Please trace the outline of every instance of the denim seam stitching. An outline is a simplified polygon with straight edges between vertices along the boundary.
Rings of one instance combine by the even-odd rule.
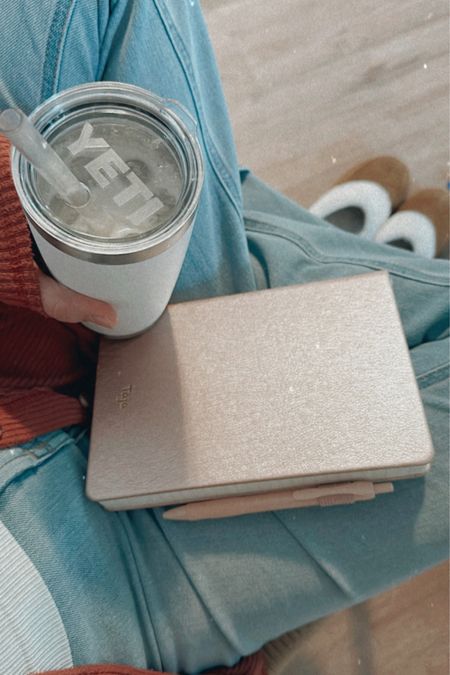
[[[171,42],[180,64],[184,72],[194,104],[198,114],[200,124],[208,141],[208,150],[216,161],[221,165],[223,172],[219,176],[223,181],[231,192],[234,191],[234,184],[224,161],[218,151],[213,140],[210,136],[199,94],[194,73],[191,64],[188,52],[180,35],[170,16],[169,11],[158,0],[154,0],[157,10],[164,25],[168,37]],[[176,41],[172,38],[176,36]]]
[[[24,465],[19,471],[22,472],[28,469],[36,468],[42,463],[56,452],[56,450],[48,454],[39,457],[38,458],[31,448],[23,451],[20,455],[11,457],[2,463],[0,465],[0,471],[1,471],[15,462]],[[20,460],[22,460],[29,460],[26,462]]]
[[[343,263],[368,268],[372,268],[386,270],[386,264],[375,259],[371,258],[363,261],[355,258],[349,257],[328,256],[315,248],[298,234],[294,234],[283,229],[281,225],[276,227],[269,223],[262,221],[256,220],[244,213],[246,230],[253,232],[275,236],[289,241],[301,249],[313,259],[318,262],[327,263]],[[436,279],[429,279],[410,269],[404,268],[390,262],[388,271],[393,274],[407,278],[418,282],[441,287],[448,287],[450,283]],[[254,223],[254,226],[247,227],[248,222]],[[265,227],[258,227],[263,224]]]
[[[172,543],[158,516],[154,513],[155,524],[160,531],[162,536],[177,562],[190,587],[191,587],[201,606],[205,609],[208,616],[217,628],[218,631],[229,645],[239,653],[239,646],[235,642],[234,636],[230,636],[220,624],[215,614],[211,609],[208,604],[202,596],[194,581],[182,563],[179,555]]]
[[[65,438],[55,444],[53,439],[46,441],[41,441],[36,444],[29,447],[15,446],[5,448],[0,451],[0,459],[2,453],[17,447],[22,451],[20,455],[12,456],[5,460],[0,462],[0,475],[5,472],[7,467],[11,467],[14,463],[18,463],[18,468],[13,470],[13,474],[6,478],[4,483],[0,481],[0,492],[3,492],[13,481],[22,476],[28,471],[37,470],[57,453],[64,449],[68,445],[72,443],[77,444],[80,439],[85,435],[86,431],[84,428],[76,437]],[[35,451],[46,449],[46,454],[38,456]]]
[[[147,610],[148,617],[153,633],[154,643],[157,649],[159,662],[157,667],[162,668],[163,664],[160,650],[155,629],[155,623],[152,616],[145,591],[145,586],[139,569],[134,551],[131,542],[126,525],[123,521],[124,515],[123,513],[115,513],[115,514],[125,536],[130,554],[133,561],[135,571],[140,584],[145,606]]]
[[[317,558],[312,554],[307,546],[295,536],[291,530],[281,517],[279,513],[272,510],[271,514],[279,523],[293,540],[300,549],[304,551],[321,572],[327,577],[346,599],[355,600],[355,599],[351,592],[338,581],[324,565],[323,563],[319,562]]]
[[[26,452],[35,454],[34,451],[38,450],[47,449],[47,454],[52,454],[62,448],[67,444],[73,442],[77,443],[86,432],[85,428],[74,438],[70,436],[58,441],[55,444],[55,439],[45,440],[39,441],[36,443],[31,442],[28,448],[28,443],[23,446],[12,446],[2,449],[1,451],[19,447],[21,449],[26,450]],[[59,432],[57,432],[57,437],[59,436]]]
[[[158,0],[154,0],[155,5],[178,60],[184,73],[189,90],[192,98],[192,102],[196,110],[200,126],[203,131],[205,142],[205,148],[209,157],[213,170],[229,196],[237,212],[240,216],[240,209],[239,205],[240,201],[238,193],[234,194],[235,190],[234,183],[222,158],[215,146],[215,144],[210,135],[197,89],[195,77],[187,51],[175,26],[172,21],[167,9]],[[216,166],[216,162],[220,165],[220,169]]]
[[[57,80],[58,82],[62,55],[62,51],[68,26],[77,0],[67,0],[67,4],[57,4],[49,30],[49,39],[47,45],[44,61],[43,74],[43,81],[41,93],[41,99],[45,100],[54,93]]]
[[[445,379],[448,375],[448,370],[450,363],[446,363],[433,369],[416,377],[416,378],[420,390],[437,383]]]
[[[0,476],[6,472],[5,468],[10,467],[12,463],[17,462],[19,465],[17,469],[13,468],[13,472],[7,476],[3,476],[0,482],[0,494],[4,492],[11,484],[25,476],[26,472],[36,472],[44,465],[48,462],[58,453],[66,448],[70,441],[66,441],[55,448],[47,454],[38,457],[33,453],[33,449],[28,449],[21,455],[11,458],[0,465]]]

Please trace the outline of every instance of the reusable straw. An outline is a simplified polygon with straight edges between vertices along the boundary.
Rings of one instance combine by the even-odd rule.
[[[58,193],[67,203],[74,207],[82,207],[88,203],[90,196],[88,188],[78,180],[58,155],[20,109],[9,108],[0,113],[0,133],[7,137],[18,150],[26,157],[36,170]]]

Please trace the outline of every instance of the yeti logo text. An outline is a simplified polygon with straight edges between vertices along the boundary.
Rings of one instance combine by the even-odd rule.
[[[86,122],[83,127],[79,138],[67,147],[73,156],[76,156],[86,149],[95,149],[106,148],[104,152],[87,163],[85,168],[101,189],[106,187],[117,177],[119,173],[124,174],[130,184],[113,197],[114,202],[120,207],[126,204],[139,195],[145,203],[127,217],[134,226],[138,226],[152,215],[165,206],[147,187],[137,175],[108,144],[104,138],[93,138],[93,127],[90,123]]]

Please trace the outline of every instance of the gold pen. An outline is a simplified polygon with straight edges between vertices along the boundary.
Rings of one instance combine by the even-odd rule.
[[[192,521],[206,519],[221,518],[254,513],[285,509],[315,506],[327,506],[349,504],[359,501],[371,500],[378,494],[393,492],[394,488],[392,482],[376,483],[368,481],[357,481],[353,482],[326,484],[315,487],[242,496],[229,497],[190,503],[165,511],[162,516],[168,520],[183,520]]]

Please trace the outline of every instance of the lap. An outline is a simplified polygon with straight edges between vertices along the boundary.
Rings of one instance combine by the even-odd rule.
[[[84,492],[87,441],[59,431],[56,444],[45,437],[34,441],[33,446],[14,450],[17,463],[23,454],[28,456],[28,467],[10,475],[0,493],[0,518],[39,572],[52,597],[65,628],[73,662],[123,662],[137,666],[194,673],[217,664],[231,664],[282,633],[363,600],[440,562],[448,555],[448,484],[446,414],[443,402],[449,391],[443,378],[423,388],[422,393],[437,451],[432,469],[425,479],[397,482],[395,493],[377,501],[327,509],[293,510],[184,524],[162,519],[162,509],[110,513],[86,499]]]
[[[398,482],[395,491],[378,502],[326,509],[293,510],[196,523],[178,523],[162,519],[162,509],[110,513],[85,498],[84,489],[88,440],[61,431],[13,453],[18,473],[11,458],[0,470],[5,480],[0,498],[0,517],[38,568],[53,597],[65,625],[75,662],[108,660],[192,672],[221,663],[231,664],[283,632],[365,599],[443,560],[447,556],[448,398],[448,338],[444,338],[448,278],[443,261],[425,261],[338,231],[250,177],[256,201],[246,200],[247,205],[263,207],[246,210],[246,227],[250,248],[269,285],[300,283],[381,268],[390,268],[405,327],[409,330],[411,354],[436,451],[434,464],[427,478]]]
[[[3,451],[0,472],[0,518],[38,570],[55,603],[65,629],[74,663],[111,661],[193,673],[213,665],[231,664],[280,634],[374,595],[447,558],[448,514],[448,339],[445,334],[448,305],[448,264],[444,261],[430,261],[341,232],[265,186],[250,175],[244,182],[245,232],[253,261],[260,270],[261,287],[301,283],[381,269],[390,270],[437,455],[427,478],[398,482],[395,492],[378,502],[326,509],[293,510],[194,523],[179,523],[163,520],[160,509],[110,513],[85,498],[84,489],[88,440],[63,431],[35,440],[31,446]]]

